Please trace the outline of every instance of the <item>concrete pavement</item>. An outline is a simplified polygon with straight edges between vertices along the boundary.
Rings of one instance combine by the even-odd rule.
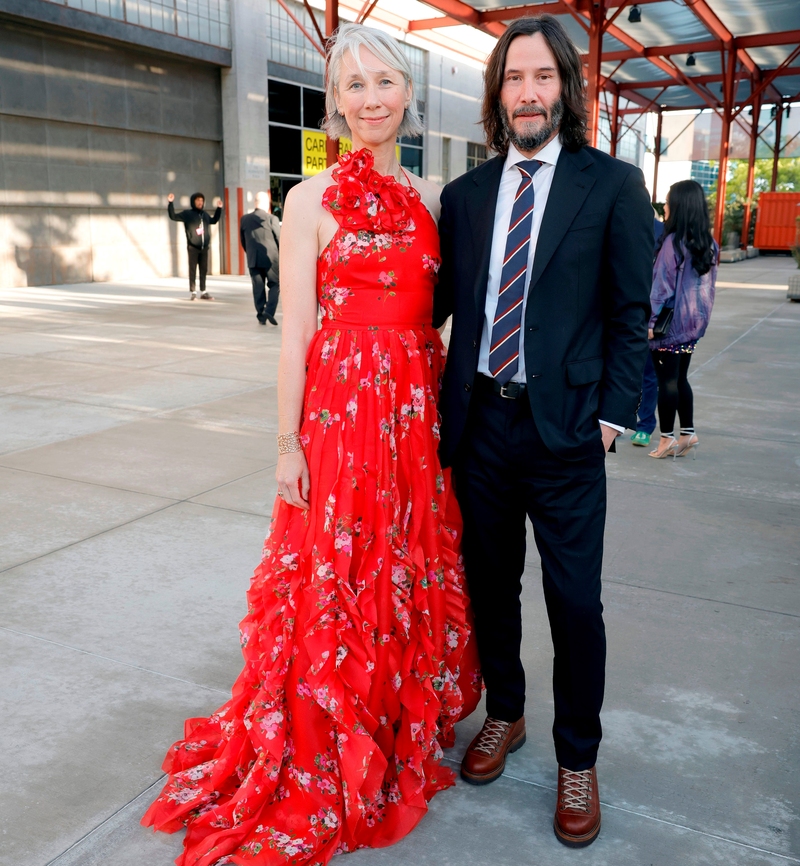
[[[153,836],[137,822],[161,784],[160,760],[188,717],[208,713],[224,701],[240,666],[237,628],[250,575],[259,557],[274,494],[276,373],[281,329],[257,325],[246,279],[210,279],[216,302],[187,302],[183,281],[167,280],[152,285],[96,284],[0,291],[0,650],[2,654],[0,752],[5,784],[0,791],[0,863],[4,866],[169,866],[181,849],[180,837]],[[610,499],[604,596],[610,645],[600,777],[605,829],[593,847],[575,852],[559,846],[551,830],[555,768],[551,738],[550,645],[535,550],[529,552],[525,591],[525,662],[529,681],[528,744],[509,759],[506,776],[484,789],[461,784],[437,797],[419,829],[395,848],[354,853],[345,861],[353,866],[416,864],[495,866],[724,864],[731,866],[800,863],[800,702],[796,681],[800,664],[800,400],[800,305],[784,301],[792,260],[762,258],[722,267],[713,322],[691,365],[700,445],[697,460],[654,461],[624,438],[608,463]],[[459,726],[459,742],[448,758],[454,765],[483,718],[478,713]]]

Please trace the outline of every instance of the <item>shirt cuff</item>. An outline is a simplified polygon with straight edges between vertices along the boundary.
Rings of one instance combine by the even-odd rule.
[[[625,428],[621,426],[603,420],[599,420],[600,424],[611,428],[615,430],[620,434],[622,434],[625,432]]]

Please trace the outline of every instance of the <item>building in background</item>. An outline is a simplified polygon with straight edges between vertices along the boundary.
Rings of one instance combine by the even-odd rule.
[[[230,66],[229,0],[180,0],[169,15],[168,3],[117,0],[69,0],[69,4],[38,0],[0,0],[0,285],[30,285],[161,276],[186,272],[182,227],[166,219],[166,193],[174,191],[184,207],[191,192],[202,191],[209,202],[223,191],[220,69]],[[220,268],[219,243],[212,251],[214,271]]]
[[[681,180],[692,179],[701,184],[709,197],[716,195],[722,123],[716,112],[709,110],[667,112],[663,114],[661,147],[655,201],[664,202],[670,185]],[[783,110],[781,130],[781,146],[778,167],[800,157],[800,110],[792,111],[793,104],[786,104]],[[775,120],[776,106],[766,103],[761,108],[758,120],[759,136],[756,149],[756,159],[771,163],[774,159],[776,128]],[[748,127],[752,122],[752,113],[747,111],[732,126],[729,157],[728,180],[732,177],[738,160],[749,160],[749,147]],[[651,145],[645,159],[645,176],[650,182],[653,176],[656,121],[655,115],[649,115],[647,131]],[[728,198],[734,193],[728,188]]]

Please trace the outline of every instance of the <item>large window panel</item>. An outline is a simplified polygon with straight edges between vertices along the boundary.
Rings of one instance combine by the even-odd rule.
[[[302,135],[301,130],[278,126],[270,125],[270,173],[279,174],[302,175]]]
[[[308,129],[321,129],[321,124],[325,117],[325,96],[324,92],[315,90],[308,88],[303,88],[303,126]]]
[[[300,86],[277,81],[270,79],[268,84],[269,120],[273,122],[301,126],[301,90]]]

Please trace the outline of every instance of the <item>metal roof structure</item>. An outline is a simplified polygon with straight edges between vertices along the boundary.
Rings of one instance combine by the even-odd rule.
[[[410,22],[409,29],[414,31],[466,23],[498,36],[512,19],[545,12],[558,16],[577,46],[591,63],[595,44],[602,40],[599,69],[600,87],[619,94],[642,106],[676,109],[722,107],[725,100],[724,85],[732,53],[735,66],[734,103],[743,104],[766,82],[762,92],[767,101],[800,97],[800,2],[794,0],[606,0],[557,0],[550,2],[483,0],[469,4],[456,0],[423,0],[444,16]],[[685,63],[691,54],[695,63]]]
[[[656,111],[660,125],[656,137],[656,174],[661,147],[661,117],[665,110],[709,109],[717,113],[722,124],[715,234],[721,239],[727,169],[732,126],[737,125],[750,137],[750,170],[744,237],[749,226],[756,144],[767,128],[775,124],[773,186],[782,145],[780,127],[785,105],[800,99],[800,0],[578,0],[516,0],[422,0],[438,13],[434,17],[408,21],[409,33],[468,24],[496,37],[502,34],[511,20],[547,12],[558,17],[584,57],[592,142],[597,145],[601,112],[607,116],[610,128],[610,152],[615,156],[618,141],[633,117]],[[326,0],[325,32],[328,36],[338,25],[338,0]],[[379,0],[366,0],[357,21],[365,21]],[[760,126],[762,104],[776,106],[767,125]],[[315,20],[308,0],[304,3]],[[321,27],[316,30],[323,44]]]

